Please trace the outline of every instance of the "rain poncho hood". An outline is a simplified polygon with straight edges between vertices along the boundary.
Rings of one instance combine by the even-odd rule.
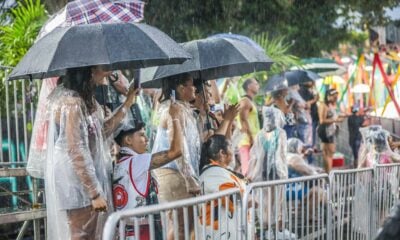
[[[357,167],[364,166],[367,160],[367,154],[372,151],[372,139],[371,137],[375,131],[376,132],[382,130],[382,127],[379,125],[371,125],[371,126],[360,128],[360,132],[362,137],[362,143],[359,150],[359,155],[358,160],[359,166]]]
[[[289,167],[296,172],[302,175],[313,175],[317,174],[317,172],[315,168],[307,163],[302,153],[303,147],[304,147],[304,143],[299,139],[295,138],[290,138],[289,140],[288,138],[287,153],[287,159]]]
[[[272,107],[263,107],[264,127],[257,135],[250,151],[250,159],[248,177],[253,181],[262,181],[280,179],[286,179],[288,175],[286,152],[287,139],[285,131],[281,127],[283,124],[283,116],[281,111]]]
[[[301,154],[302,152],[303,146],[304,148],[304,144],[300,139],[294,138],[290,138],[289,140],[288,138],[288,142],[287,151],[289,155],[289,153],[294,154]]]
[[[365,163],[367,167],[371,167],[377,164],[386,164],[396,162],[400,162],[400,155],[392,151],[389,145],[388,140],[390,136],[389,132],[383,129],[381,129],[376,131],[370,132],[369,136],[370,140],[366,143],[370,144],[369,151],[366,156],[366,163]]]

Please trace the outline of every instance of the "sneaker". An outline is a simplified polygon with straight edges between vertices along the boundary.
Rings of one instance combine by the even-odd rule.
[[[281,240],[288,240],[297,239],[297,238],[296,234],[293,233],[286,229],[282,230],[284,231],[278,231],[277,234],[276,239]]]
[[[264,239],[267,240],[271,240],[275,239],[274,232],[271,230],[266,230],[264,234]]]

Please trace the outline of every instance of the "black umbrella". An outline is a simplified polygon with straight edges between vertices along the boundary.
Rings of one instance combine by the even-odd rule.
[[[182,47],[194,57],[180,65],[172,65],[141,69],[140,79],[142,87],[161,87],[161,79],[168,77],[175,76],[184,73],[190,73],[196,79],[207,80],[225,77],[237,76],[257,71],[268,70],[273,62],[263,53],[247,44],[235,39],[213,38],[209,38],[182,43]]]
[[[315,81],[322,78],[319,75],[315,73],[310,71],[300,70],[291,70],[293,71],[288,71],[284,73],[285,77],[286,78],[288,82],[288,86],[291,86],[304,83],[306,82]]]
[[[262,88],[263,91],[267,93],[267,92],[271,92],[280,90],[288,88],[288,81],[284,76],[280,75],[275,75],[267,79],[266,85]]]
[[[34,44],[12,72],[9,79],[32,78],[41,78],[64,75],[66,69],[86,66],[101,65],[110,70],[132,68],[140,68],[159,65],[181,63],[190,58],[190,55],[180,46],[164,33],[153,27],[145,24],[119,23],[100,23],[98,24],[79,25],[67,27],[57,28]]]

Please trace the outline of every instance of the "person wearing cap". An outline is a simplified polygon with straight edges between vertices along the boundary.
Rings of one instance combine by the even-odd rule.
[[[155,181],[151,175],[151,170],[158,168],[168,163],[181,156],[181,145],[182,137],[180,123],[177,118],[180,114],[180,108],[175,104],[170,104],[169,113],[173,119],[173,136],[171,146],[168,150],[152,154],[148,153],[148,139],[145,134],[145,124],[140,122],[133,125],[126,124],[114,140],[121,146],[119,153],[119,158],[114,169],[113,184],[113,192],[114,206],[117,211],[131,209],[152,204],[158,204],[156,185]],[[150,239],[148,219],[144,219],[140,225],[140,229],[139,238],[145,240]],[[161,230],[161,223],[158,216],[155,217],[156,231],[156,239],[162,239]],[[137,236],[133,230],[133,226],[127,226],[126,233],[128,237]]]
[[[342,122],[343,118],[337,114],[336,109],[336,104],[338,96],[338,93],[336,89],[328,89],[325,94],[324,102],[320,104],[319,111],[319,115],[320,125],[318,129],[318,135],[322,143],[322,148],[324,164],[324,169],[328,174],[332,168],[333,160],[333,156],[336,150],[335,140],[336,130],[337,128],[336,123]]]
[[[288,138],[290,138],[295,137],[296,127],[296,120],[295,115],[293,111],[293,107],[294,101],[290,98],[289,93],[289,89],[286,87],[276,91],[273,91],[271,94],[273,101],[272,103],[274,107],[280,110],[284,114],[285,122],[283,128],[285,131]]]
[[[349,139],[349,143],[352,150],[354,159],[353,164],[354,168],[357,168],[358,164],[358,154],[360,147],[362,138],[361,135],[360,128],[366,126],[365,115],[361,114],[359,110],[360,110],[358,106],[357,107],[356,105],[352,107],[352,114],[348,119]]]

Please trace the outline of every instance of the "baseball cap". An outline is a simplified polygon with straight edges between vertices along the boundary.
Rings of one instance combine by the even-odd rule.
[[[129,134],[132,134],[140,130],[145,127],[145,123],[137,120],[132,115],[128,113],[125,119],[121,122],[121,126],[118,128],[114,136],[116,137],[114,139],[118,145],[121,145],[124,137]]]

